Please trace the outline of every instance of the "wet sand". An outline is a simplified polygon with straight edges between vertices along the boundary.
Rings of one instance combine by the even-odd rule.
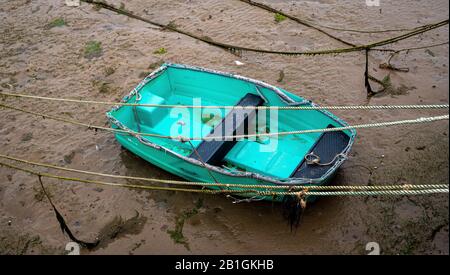
[[[101,233],[102,244],[94,251],[81,250],[83,254],[204,254],[208,253],[243,254],[364,254],[366,242],[379,242],[383,254],[448,254],[448,195],[352,198],[326,197],[308,206],[300,227],[294,234],[281,215],[281,206],[265,202],[234,204],[225,197],[181,193],[151,192],[94,186],[44,179],[49,192],[76,236],[84,240],[93,240]],[[0,3],[0,91],[56,97],[103,100],[118,100],[136,85],[158,62],[165,61],[194,65],[236,73],[276,85],[324,105],[359,105],[368,103],[364,86],[364,53],[353,53],[330,56],[285,56],[245,53],[239,56],[185,36],[85,4],[78,8],[65,7],[63,1],[49,0],[38,1],[14,0]],[[226,43],[278,50],[307,50],[344,47],[339,43],[316,31],[289,20],[276,23],[271,13],[235,0],[176,1],[134,0],[125,2],[124,8],[140,15],[166,24],[170,22],[182,29]],[[93,131],[1,108],[0,129],[1,153],[31,160],[104,173],[173,179],[178,178],[147,163],[121,148],[110,133]],[[350,157],[332,183],[337,185],[386,184],[449,184],[448,121],[406,127],[360,130]],[[37,177],[0,167],[0,254],[64,254],[68,237],[62,234],[50,205],[41,195]],[[419,26],[448,19],[448,1],[382,1],[379,8],[367,7],[363,0],[281,1],[258,0],[293,15],[326,25],[342,28],[387,29]],[[377,67],[389,57],[384,53],[370,53],[370,73],[380,79],[389,74],[394,88],[370,99],[370,104],[427,104],[448,103],[448,45],[401,54],[392,60],[397,66],[411,68],[408,73],[389,71]],[[5,103],[40,112],[63,116],[97,125],[105,125],[107,107],[15,99],[7,98]],[[413,118],[448,113],[447,109],[416,111],[347,111],[333,112],[352,124]],[[448,26],[394,44],[394,49],[432,44],[448,41]],[[362,34],[331,32],[357,44],[380,40],[399,33]],[[184,212],[195,208],[197,212],[184,220],[183,241],[171,235]],[[86,58],[84,50],[88,41],[101,41],[101,50],[96,57]],[[66,22],[61,26],[49,26],[58,17]],[[162,46],[168,51],[163,54],[154,54]],[[244,62],[244,66],[236,66],[234,60]],[[120,1],[110,1],[113,5],[120,6]],[[285,77],[278,83],[281,70]]]

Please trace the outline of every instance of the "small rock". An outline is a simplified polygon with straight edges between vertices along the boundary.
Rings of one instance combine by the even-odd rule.
[[[22,142],[26,142],[31,140],[33,136],[34,135],[30,132],[25,134],[24,134],[21,139]]]
[[[424,51],[431,56],[434,57],[435,57],[435,55],[431,50],[427,49]]]

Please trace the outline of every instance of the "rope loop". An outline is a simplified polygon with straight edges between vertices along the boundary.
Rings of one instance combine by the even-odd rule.
[[[321,160],[320,156],[319,156],[313,152],[309,152],[311,153],[306,154],[304,158],[307,164],[310,165],[328,166],[332,164],[337,160],[342,160],[347,158],[347,156],[345,154],[341,153],[337,154],[331,161],[326,163],[322,163],[320,162]]]

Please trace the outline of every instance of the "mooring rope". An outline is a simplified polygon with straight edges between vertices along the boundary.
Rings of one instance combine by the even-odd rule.
[[[275,14],[277,13],[298,23],[317,30],[327,35],[332,38],[342,42],[339,38],[337,39],[332,35],[319,29],[318,27],[329,29],[337,31],[347,32],[362,33],[377,33],[396,32],[400,32],[413,31],[421,27],[405,28],[394,29],[374,30],[367,30],[344,28],[340,28],[324,25],[314,22],[296,17],[274,8],[265,4],[250,0],[238,0],[240,1],[265,10]]]
[[[409,51],[423,49],[431,48],[449,44],[449,41],[445,41],[447,42],[438,43],[429,45],[414,47],[409,48],[405,48],[394,50],[394,53],[397,53],[405,51]]]
[[[447,184],[431,184],[421,185],[413,184],[391,185],[361,185],[339,186],[332,186],[326,185],[322,186],[308,185],[295,185],[291,184],[287,185],[265,185],[261,184],[255,185],[247,184],[211,182],[201,182],[183,181],[141,177],[126,176],[88,171],[64,167],[43,163],[35,162],[11,156],[0,154],[0,158],[2,158],[18,162],[39,167],[43,167],[61,171],[72,172],[81,174],[119,179],[142,181],[175,185],[186,185],[210,187],[219,187],[217,186],[228,187],[270,189],[309,190],[395,190],[399,189],[404,190],[427,189],[444,189],[450,186]]]
[[[41,189],[52,207],[56,217],[60,225],[60,227],[63,233],[67,233],[67,234],[71,240],[77,243],[86,248],[91,249],[95,247],[99,244],[99,240],[97,240],[93,242],[89,242],[83,241],[74,236],[71,230],[68,226],[63,216],[57,208],[53,202],[51,197],[44,186],[42,179],[40,175],[38,175],[38,180],[41,187]]]
[[[323,30],[316,26],[306,21],[290,15],[266,5],[261,3],[256,2],[249,0],[240,0],[240,1],[266,10],[275,14],[279,14],[296,22],[307,27],[311,28],[324,34],[333,39],[349,46],[356,46],[355,44],[351,43],[340,38]]]
[[[353,46],[347,48],[343,48],[324,50],[302,51],[282,51],[270,50],[255,48],[239,46],[215,41],[209,38],[199,36],[183,30],[181,30],[169,24],[167,25],[150,20],[134,14],[125,10],[117,8],[107,3],[88,0],[81,0],[81,1],[92,4],[141,21],[169,30],[188,36],[192,38],[206,43],[215,46],[234,52],[244,51],[270,54],[293,55],[310,55],[333,54],[346,53],[366,50],[369,49],[374,50],[379,47],[397,42],[422,33],[447,25],[450,21],[448,19],[437,23],[424,25],[410,32],[383,40],[365,45]]]
[[[324,192],[320,191],[316,192],[309,192],[305,194],[315,196],[387,196],[410,195],[421,195],[428,194],[445,193],[449,193],[449,189],[429,189],[425,190],[394,190],[372,191],[342,191]]]
[[[395,56],[401,52],[406,51],[413,51],[415,50],[426,49],[441,46],[450,44],[449,43],[449,41],[445,42],[444,42],[431,45],[421,46],[416,47],[406,48],[395,50],[396,51],[390,53],[389,57],[386,63],[379,64],[381,68],[384,68],[403,72],[409,72],[409,68],[398,68],[391,64],[391,62],[394,56]]]
[[[332,27],[327,25],[323,25],[315,22],[309,21],[310,25],[315,25],[319,27],[337,31],[347,32],[362,33],[370,34],[377,33],[399,32],[408,32],[413,31],[419,28],[421,27],[404,28],[392,29],[372,30],[356,29],[346,28],[342,28]]]
[[[450,115],[445,115],[429,117],[422,117],[415,119],[403,120],[384,122],[363,124],[330,128],[301,130],[277,132],[250,134],[223,136],[190,137],[178,136],[173,136],[148,133],[137,132],[130,129],[125,130],[108,127],[98,126],[64,118],[27,110],[3,104],[0,104],[1,107],[37,116],[44,118],[48,118],[53,120],[86,127],[89,129],[99,130],[103,130],[117,133],[128,134],[135,136],[142,136],[169,139],[176,139],[184,141],[191,140],[206,140],[229,139],[235,139],[253,137],[268,137],[272,136],[295,135],[314,133],[341,131],[356,129],[374,128],[385,127],[426,123],[444,120],[448,120]]]
[[[321,196],[373,196],[384,195],[388,196],[401,195],[420,195],[424,194],[449,193],[448,185],[446,188],[439,188],[410,190],[406,189],[402,190],[388,190],[366,191],[330,191],[326,192],[318,191],[310,191],[306,189],[301,191],[286,191],[280,192],[268,191],[264,191],[249,189],[234,190],[230,189],[215,190],[205,189],[179,188],[142,185],[114,183],[110,182],[90,180],[72,177],[65,177],[52,174],[39,172],[29,169],[6,163],[0,162],[0,166],[2,166],[21,171],[38,176],[68,181],[107,186],[149,190],[168,191],[190,192],[195,193],[218,194],[254,194],[260,196],[296,196],[300,195]]]
[[[48,97],[15,93],[0,92],[0,96],[11,97],[34,99],[40,100],[77,103],[86,104],[117,106],[149,107],[168,108],[180,108],[203,109],[236,109],[279,110],[383,110],[430,109],[448,109],[450,104],[432,104],[410,105],[363,105],[319,106],[237,106],[203,105],[185,105],[163,104],[147,104],[133,103],[117,102],[103,101],[83,100],[63,98]]]

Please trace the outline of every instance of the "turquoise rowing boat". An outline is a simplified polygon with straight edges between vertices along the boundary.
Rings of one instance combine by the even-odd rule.
[[[355,130],[291,133],[298,130],[325,129],[347,126],[347,123],[325,110],[288,109],[292,106],[318,106],[310,101],[279,88],[260,81],[228,73],[191,66],[175,64],[165,64],[149,75],[123,99],[123,103],[137,103],[115,107],[106,114],[113,128],[122,130],[114,135],[122,146],[149,162],[171,173],[190,181],[201,182],[233,183],[244,185],[296,186],[323,185],[329,181],[345,160],[352,146],[356,134]],[[241,194],[256,199],[281,200],[276,196]],[[241,189],[237,187],[229,187],[224,184],[210,189]]]

